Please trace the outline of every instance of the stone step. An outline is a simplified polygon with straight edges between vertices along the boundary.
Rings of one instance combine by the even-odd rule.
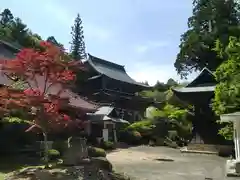
[[[202,151],[217,152],[224,151],[228,151],[230,154],[233,149],[233,147],[232,146],[224,145],[220,145],[204,144],[189,144],[187,147],[188,150]]]

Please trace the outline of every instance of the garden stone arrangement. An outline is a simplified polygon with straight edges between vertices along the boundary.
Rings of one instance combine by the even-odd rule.
[[[35,168],[27,168],[19,172],[14,172],[5,179],[12,180],[18,179],[23,180],[30,180],[28,179],[35,180],[35,179],[42,180],[127,180],[128,178],[123,175],[112,172],[106,171],[108,170],[101,169],[95,165],[92,162],[88,165],[81,165],[69,167],[61,167],[48,170],[49,169]]]
[[[69,141],[68,147],[65,151],[63,157],[63,163],[51,168],[37,167],[31,167],[25,168],[21,170],[13,172],[6,177],[6,179],[11,180],[20,179],[25,180],[29,179],[36,180],[34,179],[43,180],[101,180],[124,180],[129,179],[121,175],[113,172],[112,165],[107,159],[105,152],[101,154],[97,155],[92,153],[94,157],[88,155],[88,148],[86,144],[86,140],[82,138],[74,138]],[[99,148],[95,148],[98,150]]]

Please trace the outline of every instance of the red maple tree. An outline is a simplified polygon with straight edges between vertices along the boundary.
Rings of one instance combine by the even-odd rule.
[[[22,82],[22,89],[14,89],[10,87],[3,87],[0,91],[0,109],[3,113],[1,114],[5,115],[14,108],[21,108],[33,118],[29,121],[30,127],[26,130],[29,131],[38,128],[43,133],[45,145],[45,157],[47,160],[47,153],[48,149],[47,144],[47,133],[53,130],[60,129],[70,125],[74,122],[68,115],[61,113],[60,109],[69,102],[67,98],[61,96],[61,95],[75,79],[75,70],[85,70],[81,62],[81,61],[70,60],[64,51],[50,43],[44,41],[40,43],[41,49],[38,50],[34,49],[23,49],[18,53],[14,59],[0,59],[2,75],[7,77],[13,81]]]

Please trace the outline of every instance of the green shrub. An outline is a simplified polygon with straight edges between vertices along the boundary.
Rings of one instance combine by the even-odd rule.
[[[106,157],[106,151],[104,149],[95,147],[89,147],[88,150],[88,155],[91,157]]]
[[[101,148],[105,149],[106,150],[111,150],[115,149],[115,146],[113,142],[109,141],[103,141],[101,144]]]
[[[49,151],[48,149],[48,154],[49,160],[56,160],[60,158],[60,152],[58,150],[54,149],[50,149]]]
[[[142,137],[143,136],[147,136],[151,135],[152,131],[155,127],[155,126],[152,121],[153,120],[145,120],[137,122],[136,122],[127,127],[126,130],[132,131],[136,131],[140,133]]]
[[[125,131],[121,131],[119,134],[119,141],[124,142],[128,144],[136,145],[141,143],[142,136],[141,135],[138,131],[137,131],[123,130]]]
[[[68,141],[58,140],[53,143],[53,148],[57,150],[62,154],[67,148],[68,143],[66,142]]]

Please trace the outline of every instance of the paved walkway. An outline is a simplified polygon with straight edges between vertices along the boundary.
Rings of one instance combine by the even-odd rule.
[[[232,180],[237,180],[237,178],[229,178],[225,177],[225,165],[226,159],[214,155],[188,154],[182,153],[178,150],[165,147],[154,147],[140,146],[126,149],[120,149],[115,152],[110,153],[106,156],[111,162],[116,170],[120,172],[124,172],[131,177],[134,177],[138,180],[205,180],[205,178],[213,178],[213,180],[223,180],[227,179]]]

